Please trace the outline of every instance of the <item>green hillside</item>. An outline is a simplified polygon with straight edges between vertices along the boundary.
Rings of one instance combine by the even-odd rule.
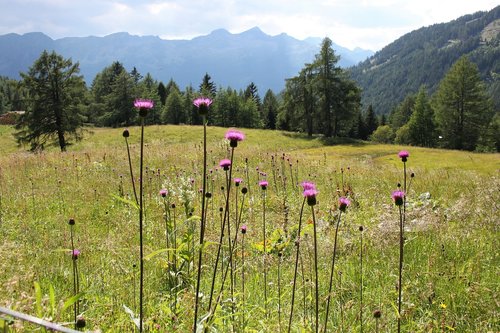
[[[410,93],[416,93],[421,85],[425,84],[432,94],[435,90],[439,82],[457,59],[465,54],[478,65],[482,78],[486,82],[493,97],[497,110],[500,109],[500,5],[489,12],[479,12],[461,17],[451,22],[438,24],[418,29],[403,36],[387,46],[365,61],[351,69],[353,79],[359,84],[363,91],[362,99],[365,106],[372,104],[377,114],[387,114]]]

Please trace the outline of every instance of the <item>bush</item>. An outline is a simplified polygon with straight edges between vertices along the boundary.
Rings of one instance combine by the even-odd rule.
[[[374,131],[370,137],[370,140],[373,141],[381,143],[392,143],[394,139],[395,135],[394,132],[389,125],[384,125],[380,126]]]

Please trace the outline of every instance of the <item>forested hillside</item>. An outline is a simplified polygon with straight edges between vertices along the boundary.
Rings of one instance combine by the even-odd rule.
[[[362,102],[365,106],[372,105],[377,114],[387,114],[409,94],[418,92],[420,86],[425,84],[431,94],[435,91],[440,81],[453,64],[463,55],[467,55],[471,61],[477,64],[482,78],[486,83],[490,92],[494,99],[496,110],[500,108],[500,30],[500,5],[489,12],[479,12],[461,17],[451,22],[433,25],[416,30],[403,36],[387,46],[365,61],[356,66],[351,68],[352,76],[362,89]]]

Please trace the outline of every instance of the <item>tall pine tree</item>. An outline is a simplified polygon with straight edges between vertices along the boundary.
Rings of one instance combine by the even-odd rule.
[[[20,130],[15,134],[20,143],[29,143],[32,150],[43,149],[46,143],[56,141],[61,151],[65,151],[69,143],[68,135],[77,140],[81,138],[79,130],[83,123],[82,108],[85,99],[86,87],[82,77],[79,73],[79,63],[72,64],[71,59],[65,59],[54,52],[50,53],[44,51],[27,73],[21,73],[23,86],[29,91],[27,103],[27,110],[16,127]]]
[[[473,63],[464,55],[453,65],[440,83],[434,99],[434,106],[436,114],[436,119],[441,136],[441,145],[446,148],[470,150],[474,150],[481,132],[490,121],[493,115],[493,109],[492,102],[483,83],[480,78],[477,66]]]

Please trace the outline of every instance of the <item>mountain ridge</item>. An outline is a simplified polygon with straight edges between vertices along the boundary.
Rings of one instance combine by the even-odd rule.
[[[421,85],[425,85],[430,95],[437,89],[439,83],[453,64],[462,56],[467,56],[477,65],[482,78],[487,85],[494,100],[496,108],[500,109],[500,5],[487,12],[479,12],[462,16],[449,22],[435,24],[417,29],[402,36],[386,46],[364,61],[350,68],[351,75],[363,91],[362,102],[365,107],[372,105],[376,113],[387,114],[409,94],[413,94],[417,92]],[[488,41],[482,37],[488,31]]]
[[[311,62],[319,51],[320,43],[314,44],[310,41],[298,40],[284,33],[273,36],[265,34],[258,26],[234,35],[223,28],[217,29],[206,35],[198,36],[191,39],[171,40],[163,39],[158,36],[142,36],[132,35],[126,32],[119,32],[100,37],[95,36],[79,37],[65,37],[54,40],[41,32],[32,32],[21,35],[12,33],[0,36],[0,75],[19,80],[19,72],[26,72],[43,50],[54,51],[80,64],[81,73],[89,85],[97,74],[115,61],[120,61],[129,70],[135,67],[142,74],[150,73],[154,78],[165,82],[173,78],[182,88],[189,85],[197,86],[206,72],[211,76],[216,85],[229,86],[235,89],[244,89],[250,82],[254,82],[263,95],[268,88],[278,92],[284,88],[286,78],[296,75],[306,62]],[[347,67],[367,58],[373,52],[369,50],[354,51],[335,45],[341,57],[340,66]]]

